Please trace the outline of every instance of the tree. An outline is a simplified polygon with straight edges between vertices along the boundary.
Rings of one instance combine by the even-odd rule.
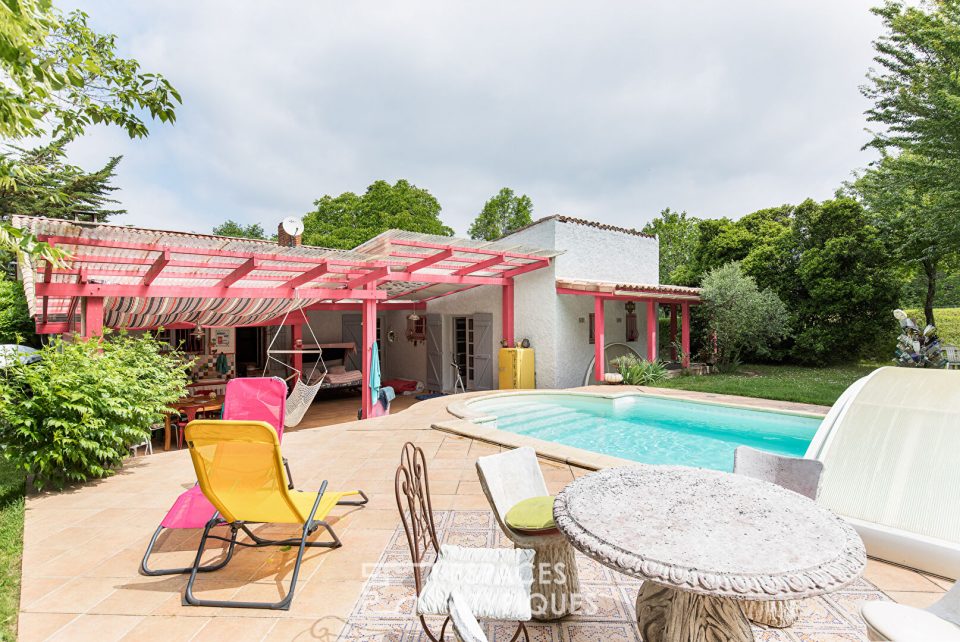
[[[510,188],[504,187],[494,196],[488,200],[469,228],[468,233],[472,239],[480,239],[491,241],[498,239],[513,231],[530,224],[532,220],[533,205],[531,199],[525,194],[518,196]]]
[[[35,326],[29,312],[24,290],[22,284],[12,279],[8,279],[0,270],[0,344],[25,344],[32,345],[36,344]]]
[[[691,285],[697,281],[697,276],[691,268],[698,241],[700,219],[689,217],[686,212],[675,212],[668,207],[660,212],[659,216],[650,221],[643,227],[642,232],[657,236],[659,243],[659,280],[661,284]]]
[[[702,288],[704,331],[707,336],[716,340],[716,357],[718,366],[722,369],[738,365],[744,356],[769,357],[773,345],[786,337],[789,332],[789,312],[778,296],[770,289],[759,289],[754,279],[744,273],[737,261],[713,269],[704,277]]]
[[[932,188],[923,177],[929,175],[929,167],[938,163],[903,151],[899,156],[887,156],[859,176],[849,188],[873,214],[875,223],[885,237],[891,240],[896,255],[911,271],[919,276],[923,286],[922,304],[927,324],[935,324],[934,309],[938,291],[938,285],[947,267],[955,267],[960,255],[960,217],[955,216],[960,202],[960,193],[952,189]]]
[[[794,273],[787,278],[793,282],[791,308],[795,318],[795,342],[792,355],[799,361],[813,363],[841,362],[873,353],[890,329],[890,314],[899,301],[900,286],[889,247],[863,207],[855,199],[837,198],[820,204],[808,200],[796,208],[790,232],[791,250],[797,258]]]
[[[66,139],[58,139],[50,143],[28,150],[14,147],[17,165],[29,170],[14,177],[12,186],[0,187],[0,216],[5,220],[14,215],[40,216],[90,222],[105,222],[109,217],[127,213],[124,209],[110,208],[119,201],[110,197],[117,188],[109,184],[115,176],[115,170],[122,157],[113,157],[100,169],[93,172],[87,172],[81,168],[64,162]]]
[[[227,221],[213,228],[213,235],[262,240],[266,239],[262,226],[258,223],[246,225],[228,219]]]
[[[0,8],[0,74],[5,79],[0,85],[0,137],[10,141],[33,137],[63,137],[71,139],[82,134],[88,126],[99,124],[120,126],[132,138],[142,137],[149,133],[141,115],[144,111],[162,122],[174,122],[175,105],[182,101],[173,86],[161,75],[142,71],[136,60],[116,56],[116,36],[97,33],[89,27],[87,13],[77,11],[64,15],[47,0],[7,0]],[[63,255],[25,233],[0,220],[0,248],[39,254],[57,262]],[[0,189],[13,190],[20,179],[42,183],[43,178],[28,175],[42,170],[19,163],[17,157],[5,152],[0,154]]]
[[[314,202],[315,209],[304,216],[303,243],[332,248],[351,249],[389,229],[397,229],[443,236],[453,236],[453,230],[443,224],[439,217],[441,206],[434,196],[427,191],[401,179],[392,185],[381,179],[370,185],[362,196],[348,191],[335,197],[326,195]]]

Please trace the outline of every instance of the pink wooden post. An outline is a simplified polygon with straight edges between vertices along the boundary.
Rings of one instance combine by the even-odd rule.
[[[291,349],[298,350],[302,348],[302,340],[303,330],[302,326],[299,322],[295,322],[291,327]],[[292,354],[292,365],[298,372],[303,373],[303,354],[296,352]],[[300,375],[295,375],[299,378]]]
[[[103,297],[84,297],[83,324],[83,329],[82,334],[83,338],[88,338],[103,336],[103,320],[104,316],[103,301]]]
[[[647,304],[647,360],[651,362],[657,360],[658,344],[658,304],[650,300]]]
[[[681,349],[683,354],[683,359],[682,366],[686,368],[690,366],[690,308],[689,303],[682,303]]]
[[[362,378],[361,382],[362,400],[362,418],[367,419],[370,415],[375,401],[372,397],[369,381],[372,358],[372,346],[376,339],[376,326],[377,306],[375,300],[364,300],[362,307],[362,346],[361,369]]]
[[[671,361],[677,361],[677,349],[676,345],[677,325],[677,304],[670,304],[670,335],[671,357]]]
[[[503,338],[506,343],[507,347],[514,347],[514,286],[513,279],[509,279],[509,284],[502,286],[502,330]]]
[[[595,378],[598,382],[603,383],[606,369],[605,358],[605,338],[604,299],[599,296],[595,296],[594,303],[594,333],[595,355]]]

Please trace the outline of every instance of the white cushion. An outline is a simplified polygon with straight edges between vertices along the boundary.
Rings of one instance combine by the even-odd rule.
[[[418,600],[418,613],[422,615],[448,615],[447,602],[451,593],[455,591],[461,594],[466,605],[476,618],[485,619],[527,621],[531,619],[531,588],[533,580],[533,569],[534,551],[525,549],[502,549],[472,548],[442,544],[438,558],[432,569]]]
[[[448,610],[455,638],[460,642],[489,642],[477,620],[470,611],[469,607],[461,594],[455,591],[450,596],[448,600]]]
[[[936,642],[960,641],[960,628],[926,611],[904,605],[886,602],[866,602],[860,610],[872,639],[887,640],[894,642]]]

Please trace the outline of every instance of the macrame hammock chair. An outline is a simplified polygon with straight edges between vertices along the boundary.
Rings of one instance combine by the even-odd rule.
[[[271,362],[275,362],[288,369],[294,371],[296,378],[294,386],[286,400],[284,427],[295,427],[301,422],[306,412],[310,407],[327,374],[327,369],[322,357],[322,350],[302,306],[293,311],[300,313],[316,347],[307,349],[294,347],[290,349],[274,349],[274,344],[280,334],[279,328],[274,335],[266,351],[267,360],[265,364],[263,376],[266,376]],[[314,363],[309,375],[305,377],[303,372],[275,355],[294,355],[317,355],[317,359]],[[291,310],[287,310],[279,327],[282,328],[286,323]],[[320,376],[314,379],[318,367],[323,368]]]

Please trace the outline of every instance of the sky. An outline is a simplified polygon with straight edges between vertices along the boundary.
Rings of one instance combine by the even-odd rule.
[[[530,1],[519,2],[286,0],[281,2],[182,0],[87,0],[57,3],[66,10],[82,5],[95,29],[117,34],[121,54],[138,59],[145,70],[163,73],[183,95],[175,126],[153,123],[149,138],[131,141],[118,129],[96,128],[71,146],[71,161],[93,170],[120,153],[117,196],[129,213],[114,222],[206,233],[225,219],[262,224],[269,234],[285,216],[306,214],[321,195],[363,191],[375,180],[407,179],[439,198],[443,220],[462,235],[488,198],[505,185],[532,198],[535,218],[559,213],[639,229],[665,206],[705,218],[738,217],[764,207],[830,197],[839,185],[876,156],[861,149],[869,138],[860,91],[881,24],[864,0],[695,0],[614,2]]]

